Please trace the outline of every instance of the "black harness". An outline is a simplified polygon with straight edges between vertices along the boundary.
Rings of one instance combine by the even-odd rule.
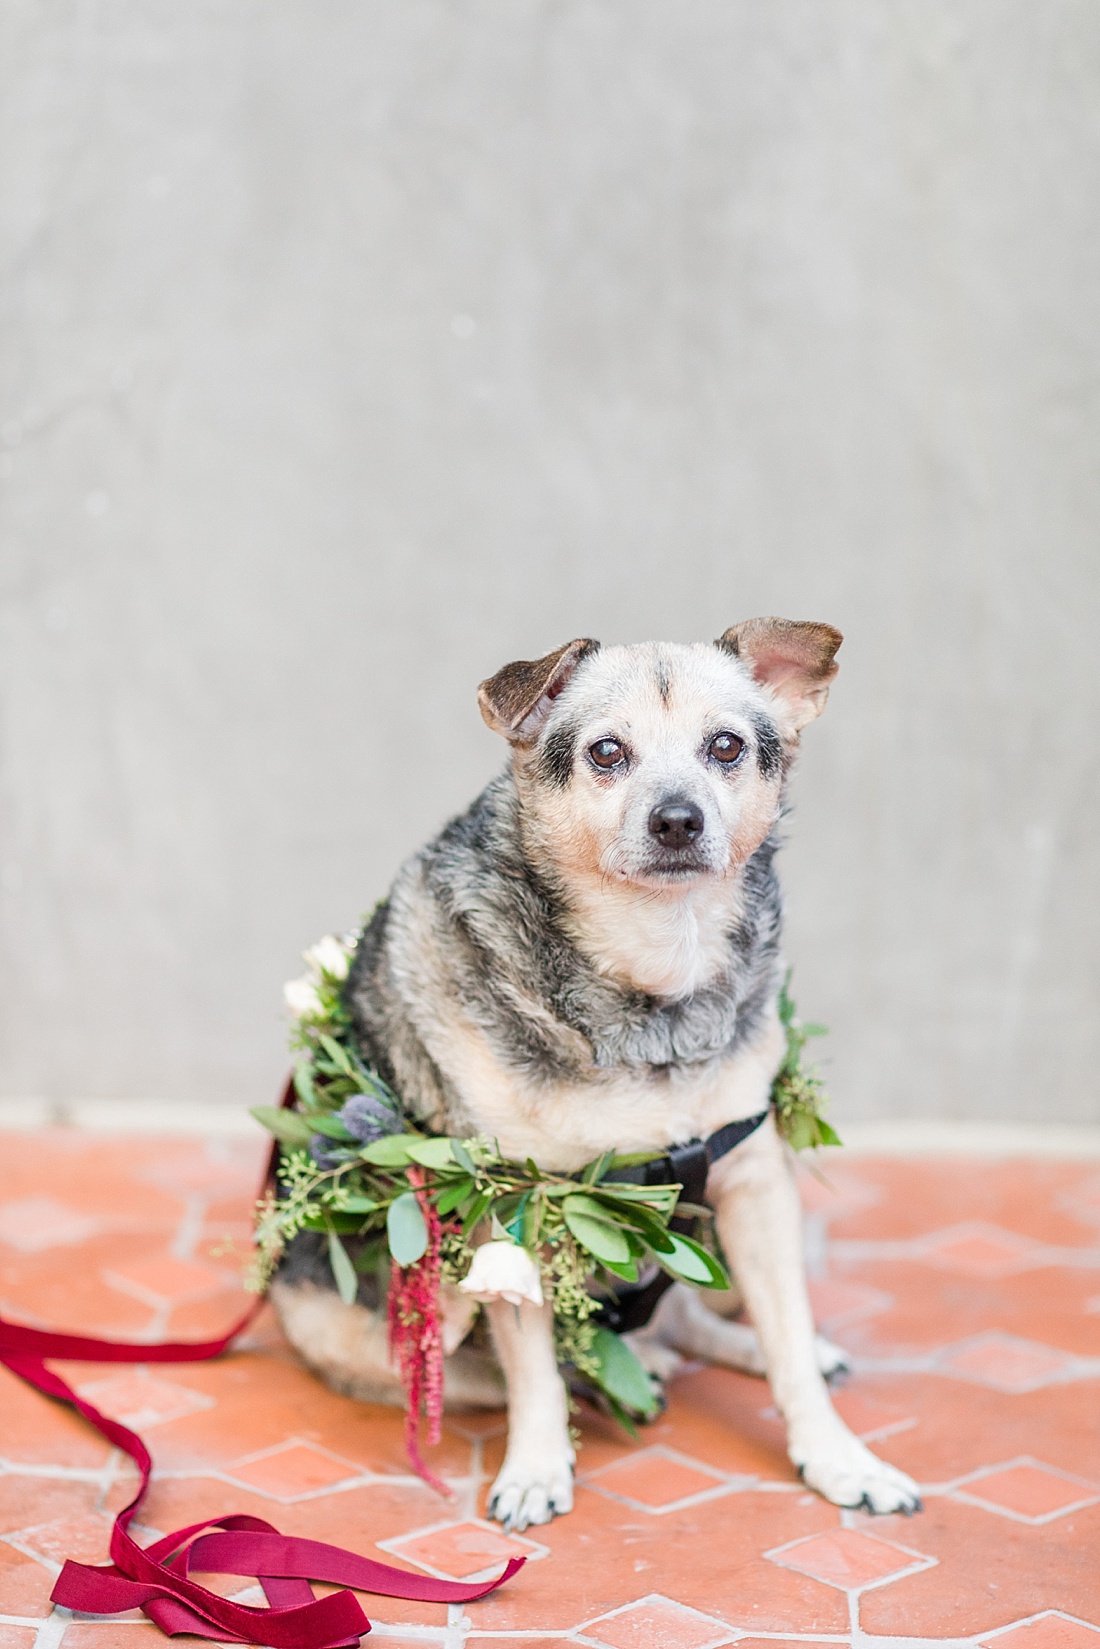
[[[680,1202],[697,1205],[703,1203],[708,1172],[711,1166],[750,1136],[764,1123],[770,1111],[766,1109],[754,1116],[727,1124],[704,1140],[695,1139],[674,1147],[666,1154],[636,1167],[614,1170],[605,1176],[608,1180],[641,1185],[679,1184],[682,1188]],[[603,1301],[595,1320],[619,1334],[644,1327],[649,1321],[662,1295],[672,1285],[674,1278],[658,1268],[655,1275],[641,1277],[637,1283],[623,1283],[616,1286],[614,1297]],[[692,1219],[674,1217],[669,1223],[671,1230],[691,1235],[695,1223]]]

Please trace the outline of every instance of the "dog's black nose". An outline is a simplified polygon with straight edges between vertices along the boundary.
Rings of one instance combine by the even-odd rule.
[[[701,809],[693,803],[674,799],[655,806],[649,817],[648,829],[662,848],[675,852],[690,847],[703,832],[704,820]]]

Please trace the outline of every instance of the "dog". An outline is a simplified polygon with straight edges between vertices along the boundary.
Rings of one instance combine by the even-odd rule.
[[[781,899],[774,863],[788,777],[803,729],[824,710],[842,636],[831,626],[761,617],[730,627],[715,643],[608,646],[580,638],[537,660],[509,663],[478,689],[483,719],[510,744],[511,762],[474,803],[406,864],[360,939],[346,994],[362,1054],[427,1128],[453,1136],[492,1135],[507,1158],[570,1173],[605,1152],[666,1152],[764,1115],[747,1136],[710,1165],[704,1188],[736,1287],[715,1302],[679,1283],[663,1295],[649,1324],[629,1337],[646,1368],[666,1378],[685,1356],[766,1374],[786,1425],[789,1456],[807,1484],[835,1504],[887,1513],[920,1509],[915,1483],[871,1453],[834,1412],[825,1378],[843,1366],[843,1354],[816,1336],[804,1282],[799,1205],[788,1152],[767,1108],[785,1045],[776,1005],[781,978]],[[507,1454],[489,1497],[490,1515],[518,1530],[571,1509],[574,1459],[566,1388],[554,1358],[550,1306],[487,1306],[491,1346],[465,1345],[447,1359],[445,1397],[452,1404],[508,1404]],[[271,1291],[290,1341],[333,1387],[367,1398],[401,1402],[376,1285],[367,1277],[353,1306],[338,1299],[319,1239],[304,1233],[291,1244]],[[727,1320],[743,1302],[753,1326]]]

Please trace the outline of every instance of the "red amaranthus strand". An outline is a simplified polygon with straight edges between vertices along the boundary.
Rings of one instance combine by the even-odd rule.
[[[391,1356],[397,1361],[406,1394],[406,1452],[415,1471],[442,1495],[450,1492],[425,1464],[419,1448],[419,1427],[422,1410],[428,1421],[427,1441],[430,1446],[440,1441],[443,1402],[443,1346],[439,1303],[442,1229],[439,1217],[424,1187],[424,1172],[413,1166],[407,1170],[427,1226],[428,1246],[420,1261],[403,1268],[393,1261],[388,1302],[388,1321]]]

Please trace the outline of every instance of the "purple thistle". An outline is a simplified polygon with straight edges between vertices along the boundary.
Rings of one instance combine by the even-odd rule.
[[[392,1108],[379,1098],[364,1094],[357,1094],[348,1099],[338,1114],[339,1119],[348,1131],[361,1143],[366,1144],[386,1135],[402,1131],[402,1125]]]
[[[310,1153],[317,1166],[323,1170],[328,1171],[339,1167],[341,1163],[347,1160],[348,1154],[346,1149],[341,1149],[333,1140],[318,1132],[312,1135],[309,1142]]]

